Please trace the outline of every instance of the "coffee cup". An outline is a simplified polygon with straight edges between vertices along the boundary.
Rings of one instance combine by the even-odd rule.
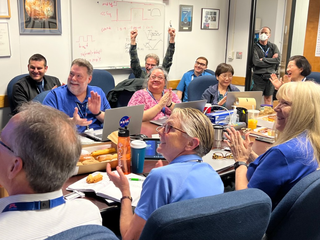
[[[136,173],[138,174],[143,173],[144,164],[146,147],[147,146],[145,142],[141,140],[135,140],[130,143],[131,148],[131,159],[132,169],[131,167],[132,173]]]

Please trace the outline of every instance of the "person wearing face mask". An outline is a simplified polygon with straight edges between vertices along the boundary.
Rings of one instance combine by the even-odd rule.
[[[140,105],[144,104],[143,121],[156,120],[166,116],[170,116],[175,104],[181,102],[177,95],[171,89],[166,89],[168,81],[167,78],[167,73],[162,67],[156,66],[150,70],[145,82],[146,88],[136,91],[132,96],[127,106]]]
[[[274,90],[274,86],[269,80],[272,74],[276,73],[276,69],[277,70],[280,63],[280,53],[278,48],[275,43],[268,42],[271,34],[271,29],[268,27],[263,27],[259,33],[259,41],[253,45],[253,55],[252,59],[253,69],[253,73],[252,77],[253,83],[252,91],[263,91],[264,101],[265,104],[272,104],[272,97]]]
[[[277,75],[275,74],[271,74],[270,82],[271,80],[271,82],[274,86],[277,91],[284,83],[291,82],[296,82],[300,81],[305,82],[303,81],[314,80],[312,79],[308,79],[307,77],[311,72],[311,66],[307,59],[304,56],[300,55],[297,55],[290,57],[289,60],[287,67],[287,74],[283,76],[283,78],[278,79]]]

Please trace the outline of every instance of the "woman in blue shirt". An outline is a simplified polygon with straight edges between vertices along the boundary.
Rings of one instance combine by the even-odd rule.
[[[320,152],[320,93],[320,85],[313,82],[290,82],[282,86],[278,91],[277,96],[279,103],[275,110],[277,114],[275,125],[278,135],[275,143],[268,151],[260,156],[253,152],[251,147],[253,143],[249,139],[248,133],[244,141],[239,132],[233,129],[229,130],[226,136],[229,141],[226,141],[234,156],[235,161],[236,181],[236,190],[248,188],[259,188],[269,195],[273,203],[273,208],[277,205],[289,190],[301,179],[312,172],[316,171],[319,166]]]

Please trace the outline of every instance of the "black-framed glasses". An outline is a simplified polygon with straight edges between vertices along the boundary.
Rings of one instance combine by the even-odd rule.
[[[8,146],[3,142],[0,140],[0,144],[6,148],[11,152],[14,153],[14,151]]]
[[[198,62],[197,60],[195,63],[197,65],[201,65],[199,66],[205,67],[206,65],[206,64]]]
[[[187,133],[186,132],[178,128],[173,126],[166,123],[164,124],[163,124],[155,129],[157,130],[155,131],[159,132],[163,127],[164,129],[164,133],[167,134],[171,131],[172,128],[177,130],[183,133]]]

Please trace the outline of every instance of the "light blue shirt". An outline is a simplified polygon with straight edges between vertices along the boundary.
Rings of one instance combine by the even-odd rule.
[[[164,205],[184,200],[209,196],[223,193],[224,189],[223,183],[220,177],[216,172],[209,164],[203,162],[199,162],[196,160],[203,160],[197,155],[185,155],[175,158],[170,164],[166,166],[153,169],[144,181],[140,199],[134,213],[146,220],[149,218],[153,211]]]
[[[182,100],[183,102],[187,102],[188,100],[188,95],[187,90],[188,86],[193,79],[197,77],[194,73],[194,70],[190,70],[184,74],[177,87],[177,90],[182,91],[184,95]],[[198,76],[213,75],[205,71],[203,73]]]

